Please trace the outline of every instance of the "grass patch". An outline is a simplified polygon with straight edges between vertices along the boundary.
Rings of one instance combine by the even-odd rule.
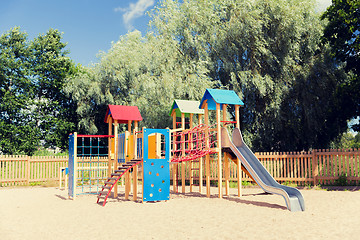
[[[285,182],[281,184],[283,185],[296,188],[297,187],[299,186],[296,184],[296,183],[288,181]]]
[[[242,187],[251,187],[257,185],[254,183],[246,181],[242,181]],[[238,188],[238,183],[234,181],[230,181],[229,183],[229,187],[232,188]],[[225,184],[224,182],[223,184]]]

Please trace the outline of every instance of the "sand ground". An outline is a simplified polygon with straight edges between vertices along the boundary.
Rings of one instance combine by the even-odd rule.
[[[118,199],[112,199],[103,207],[97,204],[95,195],[82,195],[75,200],[68,200],[67,191],[56,188],[34,187],[0,189],[0,240],[20,239],[24,240],[31,239],[88,239],[214,239],[341,239],[360,239],[360,191],[343,191],[301,190],[305,200],[306,212],[291,212],[286,209],[284,200],[281,196],[265,194],[260,188],[246,188],[242,191],[244,195],[241,199],[236,196],[236,190],[232,188],[230,196],[219,200],[216,196],[217,188],[212,189],[212,197],[208,198],[197,193],[177,194],[172,194],[170,202],[144,203],[125,201],[122,194]]]

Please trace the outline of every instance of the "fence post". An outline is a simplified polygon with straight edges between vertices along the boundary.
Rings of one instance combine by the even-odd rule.
[[[318,168],[318,163],[317,159],[316,150],[312,150],[312,168],[313,176],[313,180],[314,188],[317,184]]]
[[[28,156],[26,156],[26,184],[29,185],[30,181],[30,157]]]

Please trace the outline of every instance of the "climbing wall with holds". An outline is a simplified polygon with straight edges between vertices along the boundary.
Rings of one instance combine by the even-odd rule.
[[[170,161],[170,129],[144,129],[143,136],[144,145],[143,154],[143,202],[150,201],[161,201],[170,199],[170,171],[169,167]],[[149,134],[163,134],[163,142],[161,142],[161,150],[164,151],[164,154],[158,154],[162,156],[157,156],[157,158],[149,158]]]

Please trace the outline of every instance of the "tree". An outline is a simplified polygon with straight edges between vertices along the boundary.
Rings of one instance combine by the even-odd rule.
[[[166,36],[177,41],[179,50],[183,55],[195,62],[200,61],[205,62],[209,72],[208,76],[218,87],[234,89],[246,103],[242,113],[242,124],[245,140],[257,151],[282,150],[302,150],[317,146],[326,147],[331,140],[344,130],[347,121],[342,119],[336,99],[337,87],[346,82],[347,78],[339,64],[329,60],[328,44],[320,47],[323,25],[314,7],[315,1],[292,0],[248,1],[195,0],[181,1],[165,0],[152,13],[151,25],[160,36]],[[308,105],[307,97],[313,101]],[[316,105],[320,101],[324,105]]]
[[[66,89],[73,97],[77,104],[77,111],[80,121],[80,128],[86,133],[106,133],[107,129],[104,120],[105,112],[108,104],[127,105],[133,105],[138,106],[143,118],[140,126],[156,128],[164,128],[170,126],[171,120],[168,115],[173,100],[177,98],[186,99],[200,99],[206,87],[210,87],[211,83],[205,75],[206,70],[202,63],[189,61],[183,58],[181,54],[177,49],[177,43],[170,39],[150,33],[143,37],[139,31],[134,31],[120,38],[107,53],[103,53],[100,58],[100,62],[91,68],[85,68],[74,77],[69,80]]]
[[[32,117],[36,125],[41,131],[40,137],[44,142],[44,147],[58,147],[66,149],[68,145],[68,135],[75,130],[77,120],[76,116],[76,106],[72,99],[68,97],[63,90],[67,78],[73,75],[78,71],[73,61],[67,56],[69,52],[65,49],[66,43],[61,42],[62,34],[57,30],[49,29],[47,33],[39,36],[29,43],[29,49],[31,56],[29,59],[31,77],[31,81],[34,91],[30,101],[33,108]]]
[[[353,133],[349,132],[345,132],[336,139],[335,140],[335,141],[331,143],[332,148],[337,149],[352,149],[350,148],[359,149],[360,147],[360,133],[357,133],[354,137]]]
[[[26,42],[27,34],[20,32],[20,28],[14,28],[0,36],[0,97],[1,101],[0,108],[0,151],[4,153],[30,153],[34,151],[38,145],[40,140],[38,136],[38,130],[30,120],[29,112],[26,106],[33,91],[30,83],[28,70],[29,65],[28,61],[29,53]]]
[[[330,55],[329,44],[321,44],[324,25],[315,9],[315,0],[256,0],[252,1],[240,0],[188,0],[184,1],[164,0],[150,14],[150,30],[145,37],[135,30],[119,39],[109,51],[101,56],[100,62],[93,67],[85,69],[69,81],[67,91],[73,95],[78,104],[77,111],[81,117],[80,125],[88,132],[106,132],[106,128],[100,129],[107,104],[138,105],[144,118],[144,127],[166,127],[170,125],[168,110],[174,98],[200,99],[206,87],[215,87],[235,90],[245,102],[241,117],[245,141],[256,151],[275,151],[302,150],[317,147],[326,148],[336,136],[346,130],[347,110],[343,107],[346,102],[340,86],[347,85],[351,79],[344,71],[344,65]]]
[[[41,146],[63,147],[67,147],[67,136],[74,128],[75,124],[73,103],[71,98],[67,98],[62,90],[65,78],[74,73],[76,69],[72,61],[66,56],[67,52],[63,50],[65,44],[61,43],[61,34],[56,30],[50,29],[45,35],[41,35],[32,41],[28,42],[26,33],[21,32],[19,28],[14,28],[0,36],[0,96],[1,100],[0,107],[0,152],[8,154],[31,154]]]
[[[350,73],[350,78],[348,82],[340,86],[338,90],[341,95],[342,101],[344,101],[344,106],[348,109],[347,114],[347,118],[356,117],[360,115],[360,55],[360,2],[355,0],[333,0],[331,6],[329,6],[322,16],[322,19],[327,19],[328,21],[327,25],[324,30],[324,41],[329,42],[332,47],[333,56],[339,60],[346,63],[346,70]],[[355,125],[354,129],[360,131],[360,124]]]

